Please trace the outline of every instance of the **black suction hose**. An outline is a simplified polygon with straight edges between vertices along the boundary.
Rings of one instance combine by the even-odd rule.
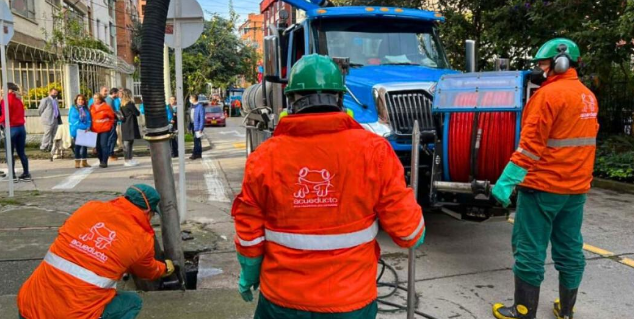
[[[141,94],[143,98],[147,128],[147,132],[149,136],[157,136],[168,134],[168,125],[164,93],[163,55],[166,21],[170,0],[154,0],[147,1],[142,31],[141,64]]]

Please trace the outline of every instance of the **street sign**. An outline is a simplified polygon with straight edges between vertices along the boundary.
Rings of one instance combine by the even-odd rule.
[[[1,71],[2,77],[2,84],[4,95],[2,98],[4,102],[1,106],[5,115],[5,121],[4,125],[5,129],[5,145],[7,150],[11,150],[12,148],[10,136],[11,134],[8,99],[7,72],[7,66],[5,46],[8,45],[14,34],[13,21],[13,16],[6,2],[4,1],[0,1],[0,62],[2,67]],[[13,177],[14,165],[13,157],[9,156],[8,155],[7,160],[9,192],[9,197],[14,197]]]
[[[14,35],[13,16],[9,7],[5,1],[0,1],[0,10],[1,14],[0,19],[3,23],[1,30],[3,37],[0,37],[1,45],[7,45]]]
[[[180,6],[178,6],[179,1],[170,1],[170,4],[168,12],[165,36],[165,42],[168,47],[173,48],[178,46],[175,32],[177,31],[176,24],[180,25],[180,45],[181,48],[186,48],[194,44],[198,39],[202,33],[204,28],[204,18],[202,9],[199,3],[195,0],[180,0]]]

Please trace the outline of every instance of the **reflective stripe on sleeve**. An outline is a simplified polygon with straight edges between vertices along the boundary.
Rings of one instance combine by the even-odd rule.
[[[73,263],[49,251],[45,256],[44,261],[53,267],[65,273],[83,281],[101,288],[108,289],[115,289],[116,287],[117,281],[104,277],[100,276],[89,270]]]
[[[401,237],[400,239],[404,241],[408,241],[414,239],[423,228],[425,224],[424,218],[421,215],[421,219],[417,227],[414,231],[413,233],[406,237]]]
[[[270,241],[289,248],[301,250],[323,251],[350,248],[372,241],[377,235],[379,228],[378,220],[375,220],[371,226],[362,230],[350,233],[317,235],[289,233],[279,232],[266,229],[265,234],[266,240]]]
[[[238,240],[241,246],[245,247],[249,247],[254,246],[259,244],[265,240],[265,238],[266,237],[262,236],[250,241],[248,241],[241,239],[238,235]]]
[[[541,158],[540,157],[520,147],[518,147],[517,152],[518,152],[528,157],[533,160],[537,161]]]
[[[588,146],[596,146],[596,137],[588,137],[584,138],[580,138],[558,139],[549,139],[547,143],[547,147],[565,147]]]

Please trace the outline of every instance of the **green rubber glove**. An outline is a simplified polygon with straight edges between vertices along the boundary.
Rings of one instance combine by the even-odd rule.
[[[414,248],[417,248],[423,244],[425,239],[426,233],[426,226],[423,231],[423,233],[415,245]]]
[[[527,173],[527,170],[517,165],[510,161],[505,168],[502,174],[495,185],[492,190],[492,194],[495,199],[503,205],[503,207],[508,207],[510,204],[510,197],[516,185],[520,184],[524,179]]]
[[[237,256],[239,262],[241,266],[241,271],[239,280],[238,285],[239,291],[244,301],[249,302],[253,300],[253,294],[251,290],[252,286],[254,291],[258,288],[260,279],[260,270],[263,257],[252,258],[246,257],[238,253]]]

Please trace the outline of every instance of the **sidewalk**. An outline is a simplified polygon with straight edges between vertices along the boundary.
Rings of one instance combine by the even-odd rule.
[[[233,244],[234,230],[230,212],[230,202],[242,176],[236,172],[241,171],[244,161],[242,152],[235,152],[233,161],[227,158],[227,150],[222,146],[213,145],[207,140],[203,140],[203,160],[187,161],[187,220],[180,228],[190,232],[193,240],[181,241],[187,255],[198,255],[198,290],[148,292],[141,295],[144,301],[144,308],[139,318],[194,318],[229,319],[252,318],[256,303],[245,303],[237,291],[239,269]],[[123,167],[122,161],[113,162],[107,169],[91,168],[84,176],[77,170],[69,166],[70,160],[32,160],[31,164],[34,181],[17,183],[15,198],[0,197],[0,275],[0,318],[17,318],[16,295],[22,284],[39,264],[57,234],[58,229],[72,212],[89,200],[108,200],[117,196],[129,185],[140,182],[153,185],[153,174],[149,157],[138,156],[139,167]],[[55,187],[66,183],[79,173],[83,179],[77,185],[67,189]],[[227,172],[220,167],[234,161],[231,183],[225,179]],[[118,289],[134,290],[133,281],[129,280],[118,285]],[[157,236],[161,237],[159,220],[155,219],[153,223]],[[6,181],[1,181],[0,192],[6,195]],[[178,163],[174,161],[175,180],[178,181]],[[216,159],[217,152],[223,152],[226,163],[221,159]]]

